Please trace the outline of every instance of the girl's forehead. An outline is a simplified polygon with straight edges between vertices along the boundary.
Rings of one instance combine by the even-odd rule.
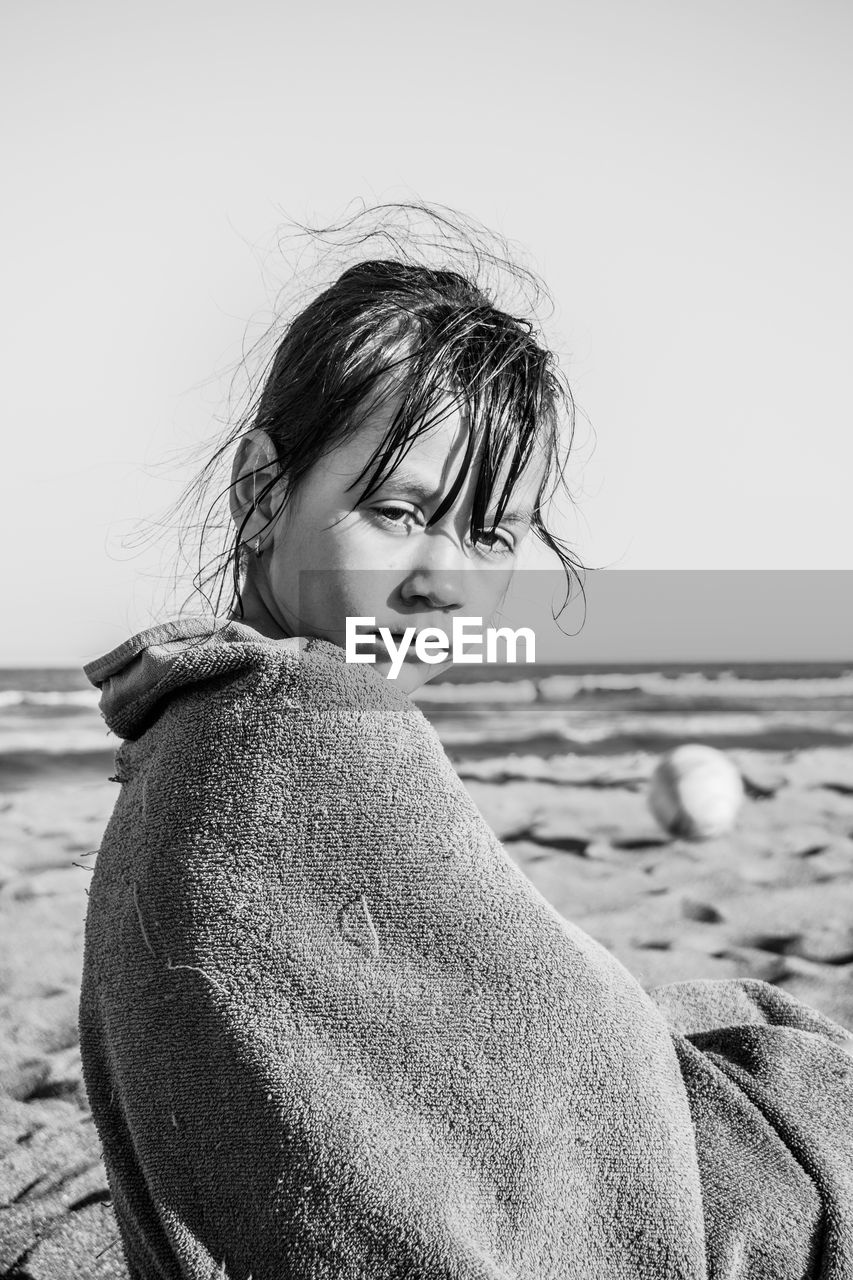
[[[406,488],[415,497],[436,502],[442,499],[455,483],[468,451],[470,418],[466,408],[449,399],[439,409],[430,421],[419,424],[415,437],[406,443],[404,453],[394,449],[393,456],[397,463],[390,472],[388,463],[381,467],[384,478],[382,487]],[[353,480],[361,474],[363,489],[378,469],[396,410],[396,403],[383,405],[372,411],[344,447],[347,468]],[[514,484],[507,514],[529,520],[547,465],[545,457],[534,455]],[[461,488],[463,495],[473,497],[483,461],[483,437],[480,431],[475,438]],[[503,491],[512,461],[511,449],[493,483],[492,497],[495,502]]]

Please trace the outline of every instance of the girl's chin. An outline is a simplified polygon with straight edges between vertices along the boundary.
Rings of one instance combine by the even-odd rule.
[[[404,692],[411,692],[423,686],[442,672],[448,669],[452,664],[448,662],[437,664],[431,664],[412,659],[403,662],[400,666],[395,678],[390,675],[392,664],[390,659],[380,660],[378,656],[376,663],[372,664],[375,671]]]

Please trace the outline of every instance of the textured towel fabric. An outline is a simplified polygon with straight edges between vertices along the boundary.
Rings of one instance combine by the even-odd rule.
[[[761,983],[695,983],[656,989],[653,999],[605,949],[555,912],[507,856],[451,767],[435,732],[414,703],[369,667],[347,665],[342,650],[320,640],[271,641],[235,622],[211,636],[203,621],[153,628],[87,668],[111,728],[125,739],[116,757],[121,788],[91,883],[80,1019],[84,1070],[131,1277],[250,1280],[585,1280],[852,1277],[853,1059],[840,1049],[842,1028]]]
[[[650,993],[668,1019],[691,1106],[702,1182],[710,1277],[748,1276],[751,1280],[853,1276],[853,1058],[837,1053],[834,1043],[845,1034],[834,1022],[769,984],[755,980],[682,982],[652,989]]]

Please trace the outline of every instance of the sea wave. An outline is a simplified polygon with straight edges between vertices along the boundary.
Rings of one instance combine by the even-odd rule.
[[[706,673],[701,671],[668,673],[664,671],[620,672],[512,676],[496,680],[448,681],[425,685],[411,696],[416,703],[439,707],[465,702],[472,705],[570,702],[582,695],[641,695],[682,701],[696,698],[721,700],[758,699],[763,701],[853,698],[853,669],[833,676],[785,676],[761,678],[739,675],[733,671]]]
[[[515,704],[534,703],[537,699],[537,682],[529,679],[471,682],[450,682],[423,686],[412,694],[412,700],[420,704],[443,705],[465,703],[510,703]]]
[[[113,752],[119,747],[119,740],[108,734],[102,722],[98,721],[94,724],[68,729],[52,726],[47,730],[15,728],[12,732],[0,727],[0,758],[20,753],[50,755],[76,755],[94,752]]]
[[[581,745],[600,744],[612,739],[634,738],[646,740],[685,739],[700,741],[717,738],[760,738],[768,734],[827,733],[838,738],[853,737],[853,721],[835,721],[829,724],[821,713],[789,714],[689,714],[623,715],[610,720],[568,721],[564,718],[546,717],[524,721],[520,719],[481,721],[474,726],[460,721],[448,722],[436,727],[443,742],[448,745],[478,744],[509,737],[515,742],[529,741],[548,735]]]
[[[37,691],[22,689],[0,689],[0,710],[13,709],[27,707],[57,709],[70,708],[92,709],[97,710],[100,695],[97,689],[66,691]]]
[[[416,703],[440,706],[463,702],[473,704],[516,704],[572,701],[580,694],[634,694],[682,700],[696,698],[735,699],[759,698],[763,701],[785,698],[804,700],[822,698],[853,698],[853,669],[845,669],[839,675],[757,678],[726,670],[718,672],[667,672],[662,670],[536,675],[535,671],[494,680],[458,680],[427,684],[411,696]],[[46,712],[97,711],[100,697],[98,689],[50,690],[0,688],[0,713],[30,708]]]
[[[853,697],[853,669],[831,677],[782,677],[762,679],[743,677],[728,671],[712,675],[700,672],[670,674],[656,671],[636,673],[608,673],[546,676],[536,681],[539,697],[545,701],[570,701],[580,693],[611,692],[636,693],[681,699],[692,698],[760,698],[764,700],[783,698],[803,699]]]

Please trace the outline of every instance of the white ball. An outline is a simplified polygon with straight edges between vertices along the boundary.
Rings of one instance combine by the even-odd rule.
[[[743,783],[739,771],[724,753],[714,748],[698,744],[689,744],[674,749],[661,759],[651,778],[647,797],[650,810],[660,825],[671,834],[691,840],[702,840],[717,837],[732,829],[744,797]]]

